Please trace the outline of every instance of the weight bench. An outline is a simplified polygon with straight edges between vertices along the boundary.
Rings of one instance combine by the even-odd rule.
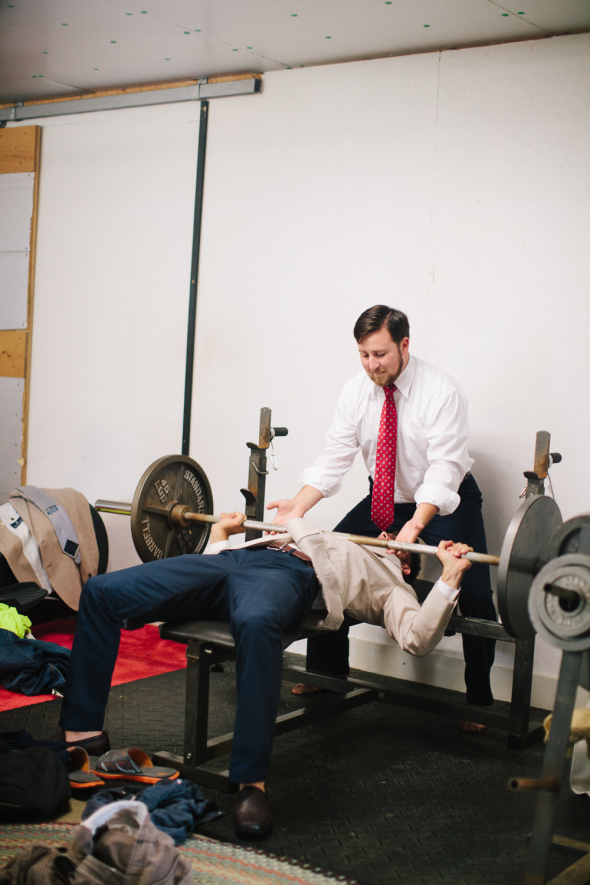
[[[187,645],[187,660],[184,757],[160,750],[153,756],[154,764],[176,767],[182,776],[197,783],[219,790],[233,792],[239,785],[229,782],[228,771],[218,772],[205,768],[204,763],[230,752],[234,733],[230,733],[208,740],[208,725],[210,670],[211,666],[235,659],[235,647],[229,624],[212,621],[191,621],[187,622],[167,622],[160,626],[160,637]],[[345,685],[344,694],[327,700],[320,704],[296,710],[277,717],[275,735],[282,734],[377,699],[377,691],[371,688],[346,685],[345,680],[338,680]],[[316,619],[311,615],[300,628],[283,635],[283,650],[299,639],[304,639],[318,632]]]
[[[530,707],[535,639],[516,639],[508,634],[502,625],[492,621],[453,616],[449,623],[450,630],[515,643],[515,656],[511,702],[495,701],[491,707],[467,705],[462,692],[369,673],[343,679],[313,672],[286,662],[283,668],[283,679],[314,685],[337,692],[335,696],[279,716],[276,723],[275,736],[359,706],[376,701],[496,727],[508,733],[507,746],[513,749],[522,749],[539,740],[544,734],[542,722],[548,712]],[[230,752],[233,732],[212,739],[208,738],[209,690],[211,666],[235,659],[235,646],[228,624],[211,621],[166,622],[160,626],[160,637],[187,645],[187,660],[184,757],[161,750],[154,755],[154,764],[176,767],[182,777],[214,789],[230,792],[238,787],[229,782],[228,771],[217,772],[205,767],[207,763]],[[311,614],[299,629],[283,635],[283,650],[294,642],[318,634],[317,619]],[[421,603],[434,584],[418,579],[413,586]]]

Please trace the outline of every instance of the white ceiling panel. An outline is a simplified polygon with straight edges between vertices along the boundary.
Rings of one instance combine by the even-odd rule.
[[[0,83],[12,83],[13,95],[30,95],[31,81],[34,85],[35,97],[62,96],[97,89],[97,77],[100,77],[100,89],[170,79],[170,65],[165,61],[161,51],[157,57],[154,51],[150,60],[145,52],[143,58],[137,53],[119,57],[98,44],[95,49],[91,44],[76,40],[63,43],[63,39],[47,39],[36,33],[10,28],[2,34],[8,45],[0,57]],[[208,42],[202,45],[197,59],[190,54],[186,57],[181,56],[174,69],[174,79],[192,79],[199,76],[205,76],[225,63],[227,73],[244,71],[244,65],[234,61],[233,68],[225,62],[226,50],[219,51],[215,44]],[[31,58],[35,60],[34,74],[30,75]],[[278,70],[282,65],[275,65]]]
[[[105,88],[251,71],[263,71],[523,40],[590,30],[590,0],[519,0],[499,3],[494,0],[261,0],[133,0],[128,4],[120,0],[0,0],[0,100],[9,101],[67,94],[68,90],[92,91]]]
[[[517,10],[524,10],[524,20],[529,22],[540,28],[546,29],[551,35],[570,33],[584,32],[589,30],[590,3],[586,0],[535,0],[531,3],[526,2],[522,5],[515,4],[510,2],[503,2],[504,11],[518,14]]]
[[[37,78],[33,81],[35,84],[32,91],[30,84],[30,78],[26,77],[13,76],[10,81],[10,96],[20,95],[29,97],[36,100],[48,99],[72,95],[78,95],[85,91],[78,88],[71,88],[62,84],[61,82],[43,78],[37,83]],[[15,98],[0,98],[2,102],[16,100]],[[2,71],[0,67],[0,80]]]

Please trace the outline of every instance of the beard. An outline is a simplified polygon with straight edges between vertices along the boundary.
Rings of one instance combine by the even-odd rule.
[[[403,355],[400,347],[398,344],[399,364],[397,371],[392,374],[388,372],[377,374],[369,371],[367,373],[372,381],[378,386],[382,388],[387,388],[392,386],[404,370],[404,364]]]
[[[378,386],[382,388],[387,388],[392,386],[397,379],[401,373],[401,369],[394,376],[387,372],[383,374],[378,375],[372,372],[368,373],[372,381]]]

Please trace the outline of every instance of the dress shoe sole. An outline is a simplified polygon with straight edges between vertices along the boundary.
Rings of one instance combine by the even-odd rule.
[[[254,841],[262,839],[269,835],[272,830],[272,823],[266,828],[262,828],[256,831],[252,831],[248,829],[242,829],[235,825],[234,825],[236,837],[246,841]]]

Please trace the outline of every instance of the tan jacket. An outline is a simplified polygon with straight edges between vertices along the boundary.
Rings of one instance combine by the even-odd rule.
[[[271,536],[252,542],[247,546],[263,546],[278,540],[287,543],[292,540],[311,560],[321,587],[328,614],[321,625],[323,629],[337,630],[346,614],[360,621],[384,627],[392,638],[407,652],[420,656],[428,655],[440,641],[456,604],[450,602],[438,588],[434,587],[421,607],[412,588],[404,582],[399,559],[380,548],[360,546],[340,537],[323,533],[310,519],[290,519],[285,525],[289,535]]]
[[[71,608],[77,611],[82,585],[88,578],[97,574],[99,554],[88,501],[80,492],[67,488],[58,490],[42,489],[48,494],[55,498],[66,510],[76,531],[80,545],[81,563],[77,566],[72,558],[63,553],[50,519],[32,503],[11,492],[9,500],[26,524],[39,545],[42,562],[53,589]],[[0,548],[18,582],[37,582],[37,578],[24,553],[21,539],[0,522]]]

